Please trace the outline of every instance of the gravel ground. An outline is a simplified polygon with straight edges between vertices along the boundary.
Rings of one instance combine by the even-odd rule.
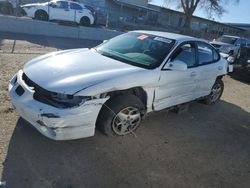
[[[141,126],[134,135],[123,137],[107,137],[97,131],[95,137],[70,141],[62,141],[58,142],[47,139],[31,127],[12,110],[7,91],[7,83],[11,76],[19,70],[25,62],[41,54],[56,50],[77,47],[88,47],[99,43],[95,41],[74,41],[67,39],[54,39],[41,37],[4,34],[0,40],[0,175],[0,180],[6,181],[9,188],[69,188],[122,187],[149,188],[153,187],[184,188],[232,188],[250,188],[250,85],[246,82],[241,82],[229,76],[224,77],[225,90],[221,100],[216,105],[208,106],[195,102],[191,103],[188,111],[180,115],[169,113],[165,110],[157,113],[153,113],[146,117]]]

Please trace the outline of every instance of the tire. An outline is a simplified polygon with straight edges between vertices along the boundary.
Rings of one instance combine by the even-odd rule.
[[[109,100],[105,103],[100,111],[97,121],[97,128],[98,128],[105,134],[109,136],[123,136],[129,134],[134,131],[139,127],[145,108],[143,104],[139,98],[134,95],[120,95],[114,98]]]
[[[80,21],[80,25],[83,26],[90,26],[90,19],[89,18],[85,16],[86,17],[82,17]]]
[[[41,10],[37,10],[39,11],[36,11],[35,15],[35,19],[38,20],[44,21],[48,21],[48,15],[45,11]]]
[[[222,80],[220,79],[216,79],[216,80],[211,90],[211,93],[205,98],[203,102],[206,104],[210,105],[214,104],[219,100],[222,95],[224,88],[224,84]]]

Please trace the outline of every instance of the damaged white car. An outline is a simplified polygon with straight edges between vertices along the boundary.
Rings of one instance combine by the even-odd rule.
[[[222,77],[233,69],[225,59],[221,58],[215,48],[203,40],[176,34],[162,32],[144,31],[133,31],[111,39],[92,49],[77,49],[54,52],[34,59],[27,63],[9,82],[9,93],[14,107],[20,115],[44,135],[55,140],[67,140],[93,136],[98,126],[106,135],[126,135],[137,129],[144,115],[152,111],[157,111],[201,98],[208,104],[212,104],[219,100],[223,91]]]

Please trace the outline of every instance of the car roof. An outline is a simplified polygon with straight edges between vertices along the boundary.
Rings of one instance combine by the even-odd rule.
[[[75,3],[81,5],[85,5],[76,1],[70,0],[51,0],[51,2],[62,1],[66,2]]]
[[[226,37],[236,38],[237,39],[242,37],[230,35],[222,35]]]
[[[208,42],[203,39],[201,39],[185,35],[178,34],[174,33],[167,32],[155,31],[139,30],[136,30],[131,32],[134,32],[141,33],[145,34],[154,35],[161,37],[162,37],[175,40],[179,42],[194,40],[195,41],[199,41]]]

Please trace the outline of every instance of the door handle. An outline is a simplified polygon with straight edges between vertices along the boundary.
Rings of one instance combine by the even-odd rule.
[[[195,77],[197,75],[196,72],[192,72],[191,75],[191,77]]]
[[[69,9],[64,9],[65,11],[69,11]]]

